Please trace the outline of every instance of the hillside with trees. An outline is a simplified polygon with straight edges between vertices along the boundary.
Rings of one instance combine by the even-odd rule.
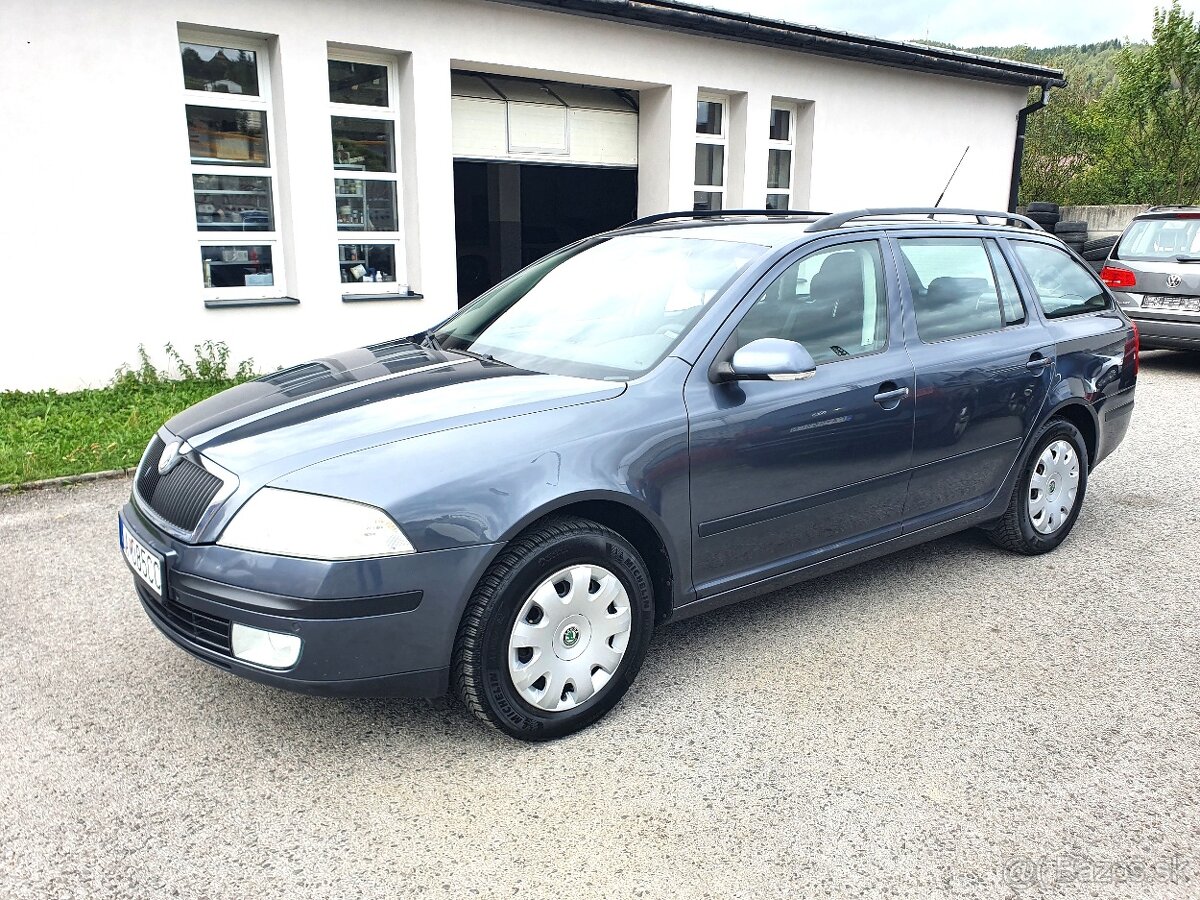
[[[1170,7],[1155,9],[1151,42],[1127,44],[1117,40],[1047,48],[1013,47],[965,47],[970,52],[1047,65],[1064,70],[1069,85],[1052,90],[1050,105],[1030,117],[1022,176],[1020,203],[1038,200],[1070,204],[1200,204],[1200,24],[1176,2]],[[1032,90],[1031,101],[1040,93]]]

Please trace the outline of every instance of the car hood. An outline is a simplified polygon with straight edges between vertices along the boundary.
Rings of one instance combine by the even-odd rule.
[[[190,448],[242,478],[258,483],[330,457],[433,432],[620,396],[626,385],[622,383],[543,374],[458,354],[427,349],[405,339],[352,350],[299,365],[229,389],[186,410],[166,423],[167,430],[188,442]]]

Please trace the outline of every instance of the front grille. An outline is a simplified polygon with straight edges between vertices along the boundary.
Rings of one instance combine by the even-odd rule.
[[[158,621],[169,630],[204,648],[225,656],[232,656],[231,639],[231,624],[229,620],[187,607],[170,598],[159,598],[139,584],[138,591]]]
[[[141,498],[156,514],[169,523],[187,532],[193,531],[223,485],[223,480],[186,458],[180,459],[172,469],[164,475],[158,472],[158,461],[165,447],[164,441],[156,435],[149,446],[142,469],[137,476],[137,489]]]

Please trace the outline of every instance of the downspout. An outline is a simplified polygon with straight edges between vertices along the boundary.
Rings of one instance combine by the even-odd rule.
[[[1010,188],[1008,211],[1015,213],[1017,208],[1025,146],[1027,125],[1029,115],[1046,107],[1049,101],[1050,83],[1041,84],[1041,96],[1037,101],[1026,106],[1019,111],[1018,116]]]

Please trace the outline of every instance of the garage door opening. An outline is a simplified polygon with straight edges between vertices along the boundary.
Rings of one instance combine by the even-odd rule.
[[[637,175],[636,170],[531,164],[455,161],[454,172],[459,306],[466,304],[503,279],[545,255],[589,235],[619,226],[637,217]]]
[[[452,73],[455,201],[459,305],[463,305],[530,262],[588,235],[617,226],[637,217],[637,99],[634,93],[606,88],[457,71]]]

